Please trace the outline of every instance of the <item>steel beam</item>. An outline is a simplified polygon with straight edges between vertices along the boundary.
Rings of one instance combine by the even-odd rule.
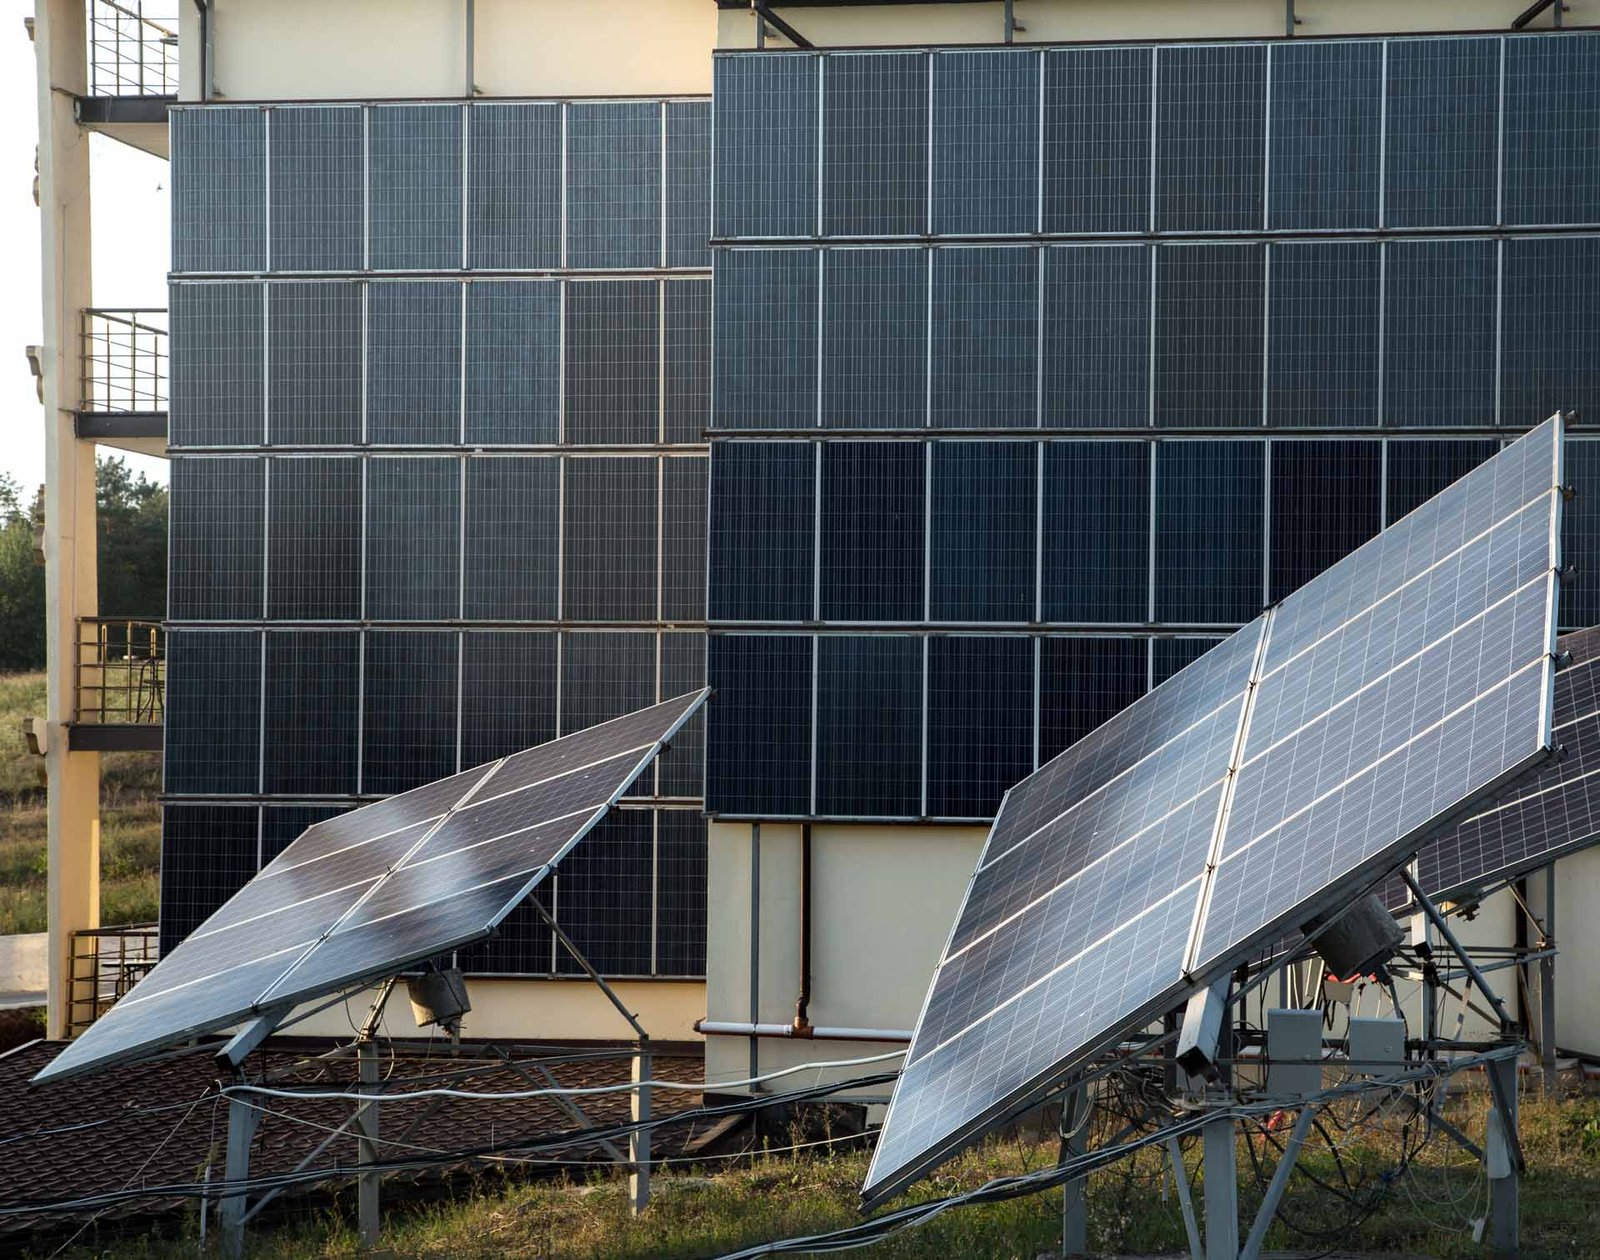
[[[1225,1114],[1206,1123],[1202,1129],[1205,1209],[1205,1260],[1239,1260],[1236,1135],[1235,1123],[1232,1114]]]

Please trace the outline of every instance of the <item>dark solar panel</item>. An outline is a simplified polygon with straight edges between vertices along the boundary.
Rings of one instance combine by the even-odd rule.
[[[312,826],[155,967],[133,990],[44,1069],[41,1080],[85,1072],[208,1032],[224,1029],[257,1014],[355,985],[484,937],[587,833],[706,698],[702,690]]]
[[[1561,499],[1561,422],[1553,420],[1333,567],[1010,790],[996,820],[935,977],[862,1194],[879,1202],[1030,1101],[1067,1071],[1234,963],[1243,952],[1351,896],[1417,848],[1432,827],[1540,762],[1550,740],[1547,710],[1558,550],[1553,530]]]
[[[1556,646],[1573,660],[1556,674],[1553,695],[1553,739],[1562,752],[1561,758],[1524,782],[1509,797],[1424,848],[1417,857],[1418,882],[1435,898],[1456,900],[1467,894],[1530,872],[1600,841],[1600,680],[1600,631],[1586,630],[1563,636]]]

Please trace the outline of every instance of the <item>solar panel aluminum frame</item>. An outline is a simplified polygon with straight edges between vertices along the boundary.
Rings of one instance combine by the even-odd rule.
[[[74,1042],[33,1078],[32,1083],[66,1079],[122,1063],[138,1061],[163,1048],[267,1016],[281,1015],[298,1005],[332,994],[353,992],[422,961],[487,937],[610,811],[671,740],[703,706],[711,690],[702,687],[673,722],[660,736],[652,741],[603,803],[593,807],[588,818],[550,859],[531,871],[523,884],[480,929],[431,939],[426,947],[390,955],[368,967],[346,972],[335,982],[280,989],[301,964],[309,960],[323,943],[333,938],[335,930],[373,896],[461,808],[474,800],[510,757],[501,758],[444,811],[387,871],[272,980],[260,988],[260,994],[249,1007],[164,1029],[157,1035],[148,1035],[116,1052],[77,1062],[70,1061],[71,1050],[83,1042]],[[580,772],[585,766],[575,766],[562,774]],[[206,976],[190,983],[205,983]]]
[[[1533,667],[1543,670],[1535,750],[1500,775],[1354,867],[1314,895],[1258,927],[1208,966],[1191,970],[1204,920],[1204,899],[1191,928],[1183,976],[1083,1046],[1068,1063],[1059,1062],[1028,1079],[970,1119],[952,1129],[881,1181],[871,1182],[872,1168],[860,1196],[863,1210],[873,1210],[992,1129],[1037,1105],[1083,1068],[1162,1015],[1172,1011],[1263,946],[1270,945],[1292,927],[1320,916],[1332,916],[1356,902],[1379,881],[1412,860],[1423,845],[1455,828],[1488,800],[1558,754],[1552,744],[1553,706],[1560,574],[1561,507],[1564,496],[1564,416],[1558,413],[1545,423],[1554,424],[1552,482],[1545,494],[1550,497],[1545,606],[1546,649],[1542,658],[1509,675],[1508,680]],[[1230,761],[1211,857],[1215,859],[1221,846],[1226,807],[1239,769],[1235,765],[1259,685],[1274,609],[1263,615],[1257,652],[1246,686],[1245,710]],[[931,981],[915,1025],[920,1030],[934,996],[935,985]],[[1216,867],[1209,862],[1201,877],[1203,898],[1208,898]],[[968,882],[960,904],[965,907],[984,863],[981,858]],[[958,912],[941,953],[941,966],[961,924]],[[1008,790],[995,817],[998,824],[1011,794]]]

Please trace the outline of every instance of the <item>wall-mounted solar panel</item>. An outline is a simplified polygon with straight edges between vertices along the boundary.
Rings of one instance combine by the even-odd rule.
[[[1034,1101],[1071,1071],[1232,966],[1261,944],[1356,896],[1436,833],[1549,756],[1562,468],[1562,421],[1556,417],[1319,576],[1010,790],[999,812],[933,981],[862,1194],[870,1204],[888,1197],[992,1126]]]
[[[1600,843],[1600,630],[1593,629],[1562,636],[1557,648],[1573,660],[1555,675],[1552,734],[1562,756],[1523,784],[1508,798],[1422,849],[1417,858],[1417,879],[1433,898],[1453,900],[1538,869],[1562,857]]]
[[[590,831],[706,698],[702,689],[312,826],[170,953],[127,995],[38,1075],[41,1080],[81,1074],[401,970],[408,965],[485,937]]]

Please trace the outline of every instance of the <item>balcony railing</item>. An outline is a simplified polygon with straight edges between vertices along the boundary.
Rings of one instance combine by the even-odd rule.
[[[67,1027],[68,1037],[80,1034],[146,974],[157,960],[159,938],[156,924],[135,924],[125,926],[82,930],[71,932],[71,979]]]
[[[81,412],[109,414],[142,414],[165,413],[168,406],[168,349],[167,310],[159,308],[93,309],[81,312]]]
[[[79,618],[75,721],[81,725],[160,725],[164,718],[164,627],[160,621],[119,618]]]
[[[142,0],[88,0],[89,93],[96,97],[176,96],[179,67],[177,0],[156,0],[147,6]]]

